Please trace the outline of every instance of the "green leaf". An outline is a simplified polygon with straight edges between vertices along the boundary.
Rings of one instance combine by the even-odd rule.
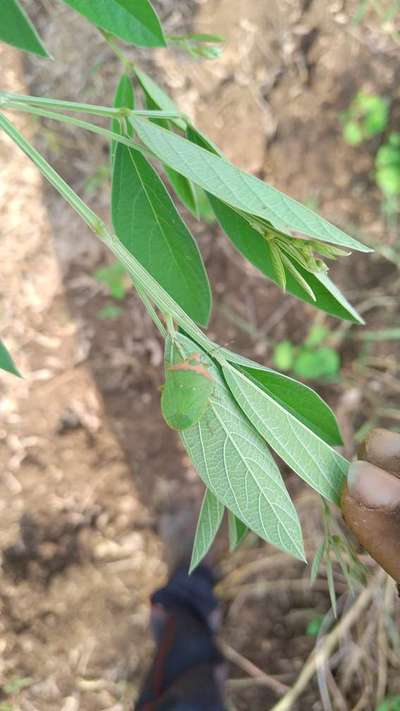
[[[280,370],[287,371],[291,369],[293,365],[295,354],[295,348],[292,343],[288,340],[284,340],[276,344],[274,348],[273,357],[273,364]]]
[[[96,270],[94,274],[95,279],[100,283],[105,284],[108,288],[111,295],[114,298],[118,300],[123,300],[125,297],[127,289],[127,276],[126,271],[122,264],[118,262],[114,262],[114,263]]]
[[[311,619],[308,624],[306,630],[306,635],[313,637],[318,637],[320,631],[324,620],[324,615],[317,615]]]
[[[329,593],[333,614],[336,619],[337,616],[337,610],[336,593],[334,581],[333,568],[330,558],[326,558],[326,564],[327,580]]]
[[[25,51],[34,53],[42,57],[49,58],[49,55],[40,38],[35,28],[17,0],[1,0],[0,13],[0,40]]]
[[[166,42],[159,19],[149,0],[95,0],[62,0],[67,4],[97,26],[125,41],[141,47],[166,47]]]
[[[136,69],[136,75],[142,87],[145,97],[146,108],[153,110],[161,110],[179,113],[179,109],[174,102],[153,79],[139,69]],[[170,183],[178,197],[197,219],[199,216],[198,202],[196,193],[199,189],[194,186],[192,182],[168,166],[165,166],[164,169]],[[180,118],[167,120],[165,119],[151,119],[155,123],[166,128],[170,128],[170,123],[174,123],[178,128],[185,129],[185,124]]]
[[[131,120],[141,140],[159,159],[218,198],[248,214],[257,216],[268,220],[277,228],[285,231],[292,230],[303,235],[364,252],[371,252],[369,248],[350,237],[306,207],[255,177],[242,171],[223,158],[141,117],[133,116]]]
[[[113,105],[117,108],[124,107],[134,109],[135,103],[133,88],[132,83],[128,75],[124,74],[120,77],[120,79],[115,93]],[[111,122],[111,130],[118,134],[122,134],[121,125],[120,121],[114,118]],[[111,158],[111,166],[115,156],[117,141],[112,141],[110,150]],[[128,136],[132,136],[133,132],[132,125],[126,121],[126,132]]]
[[[229,542],[230,551],[234,551],[243,541],[247,534],[249,530],[247,526],[230,511],[229,510],[228,515]]]
[[[243,414],[229,392],[219,370],[210,358],[203,354],[215,383],[214,392],[208,408],[199,423],[181,434],[183,443],[201,478],[214,495],[247,526],[265,540],[304,561],[304,550],[300,525],[296,511],[287,491],[278,468],[266,444]],[[199,351],[198,345],[182,335],[177,335],[177,339],[186,356]]]
[[[234,245],[241,253],[246,258],[264,274],[279,286],[279,281],[274,270],[269,245],[259,232],[250,225],[245,219],[229,206],[212,196],[208,196],[216,217],[222,228]],[[286,290],[298,298],[334,316],[359,323],[363,323],[362,319],[327,275],[322,273],[317,274],[306,271],[298,263],[295,267],[311,288],[317,301],[313,300],[308,292],[300,286],[298,282],[288,270],[286,276]]]
[[[178,107],[175,103],[166,93],[149,75],[135,67],[135,73],[145,94],[148,108],[154,109],[156,108],[168,112],[180,114],[180,111]],[[186,124],[182,119],[177,118],[169,120],[184,131]],[[147,103],[150,99],[151,104]]]
[[[196,195],[196,189],[193,183],[172,169],[167,166],[165,168],[165,172],[174,191],[177,196],[196,218],[198,218],[198,211]]]
[[[122,310],[120,307],[113,304],[108,304],[102,308],[96,313],[96,317],[101,320],[110,320],[118,318],[122,314]]]
[[[324,539],[319,546],[315,554],[311,568],[310,579],[311,584],[314,583],[318,575],[322,561],[326,551],[326,543]]]
[[[211,306],[211,294],[207,276],[198,247],[191,234],[178,213],[164,185],[152,167],[138,151],[119,144],[115,154],[112,189],[112,217],[114,228],[120,240],[148,271],[194,320],[204,325],[208,322]]]
[[[15,677],[15,678],[5,683],[2,687],[2,691],[7,695],[14,695],[18,693],[18,692],[34,683],[34,679],[30,677]]]
[[[15,365],[7,349],[2,341],[0,339],[0,369],[4,370],[19,377],[22,377]]]
[[[227,362],[223,369],[224,376],[230,390],[241,408],[258,432],[287,464],[314,489],[327,499],[335,503],[339,502],[349,463],[341,456],[275,400],[258,387],[256,383]]]
[[[349,145],[354,146],[358,145],[362,142],[363,138],[363,134],[362,130],[360,126],[357,122],[353,121],[347,121],[343,129],[343,135],[344,139]]]
[[[261,367],[255,363],[256,367],[243,366],[239,367],[254,383],[305,426],[330,445],[342,445],[342,440],[335,416],[329,407],[316,392],[307,386],[289,377]]]
[[[294,374],[300,377],[309,379],[328,378],[337,375],[340,369],[340,359],[338,353],[333,349],[327,346],[323,346],[311,351],[306,349],[302,350],[296,357],[293,364],[293,370]]]
[[[190,565],[190,573],[199,565],[208,552],[220,527],[224,512],[224,507],[209,489],[206,489],[203,500],[197,524]]]

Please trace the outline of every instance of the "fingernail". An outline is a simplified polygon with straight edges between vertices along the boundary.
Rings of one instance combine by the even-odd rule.
[[[352,462],[349,468],[347,482],[350,495],[361,504],[370,508],[377,508],[389,510],[393,510],[399,507],[400,503],[400,479],[379,467],[359,459],[358,461]]]

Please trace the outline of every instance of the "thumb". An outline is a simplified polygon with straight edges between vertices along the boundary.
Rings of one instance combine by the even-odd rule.
[[[400,584],[400,478],[377,466],[365,461],[356,461],[350,465],[347,482],[343,492],[341,503],[343,515],[346,523],[361,544],[369,553],[396,581]]]

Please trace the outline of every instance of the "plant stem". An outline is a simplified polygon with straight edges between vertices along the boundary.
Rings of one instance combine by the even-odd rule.
[[[15,94],[8,92],[0,92],[0,108],[7,109],[9,104],[14,104],[13,108],[17,108],[17,105],[30,105],[36,107],[46,107],[50,109],[78,112],[112,119],[117,118],[129,117],[130,115],[146,117],[171,119],[178,118],[184,119],[184,116],[179,112],[173,112],[153,110],[137,110],[126,107],[121,107],[115,108],[96,105],[49,98]]]
[[[369,583],[368,587],[362,591],[352,606],[341,620],[327,636],[321,640],[320,644],[314,649],[305,664],[295,684],[276,705],[272,707],[271,711],[289,711],[305,689],[315,673],[327,660],[341,639],[357,620],[371,601],[378,587],[381,586],[384,577],[384,573],[381,569]]]
[[[109,232],[106,225],[83,201],[34,147],[4,115],[0,113],[0,126],[5,132],[35,164],[44,176],[80,216],[88,226],[97,236],[123,264],[132,277],[135,288],[143,291],[159,309],[162,313],[170,314],[186,333],[206,351],[211,352],[215,349],[215,345],[201,330],[175,301],[128,250],[115,234]]]
[[[99,28],[98,28],[100,33],[111,49],[120,61],[124,67],[124,71],[130,76],[134,73],[134,64],[121,49],[117,43],[116,43],[113,35]]]
[[[164,339],[167,337],[167,332],[164,326],[155,310],[154,306],[147,295],[141,287],[135,287],[139,297],[144,305],[154,324]]]
[[[89,122],[64,114],[28,105],[17,104],[11,103],[4,108],[7,110],[15,110],[72,125],[85,129],[90,131],[138,150],[145,155],[153,157],[150,151],[144,147],[134,142],[131,138]]]

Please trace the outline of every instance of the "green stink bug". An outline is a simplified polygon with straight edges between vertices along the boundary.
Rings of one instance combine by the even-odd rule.
[[[166,370],[166,378],[161,397],[161,410],[166,423],[172,428],[179,431],[187,429],[196,424],[204,414],[209,404],[209,400],[212,394],[214,386],[213,379],[206,366],[202,364],[199,353],[193,353],[180,361],[168,366]]]

